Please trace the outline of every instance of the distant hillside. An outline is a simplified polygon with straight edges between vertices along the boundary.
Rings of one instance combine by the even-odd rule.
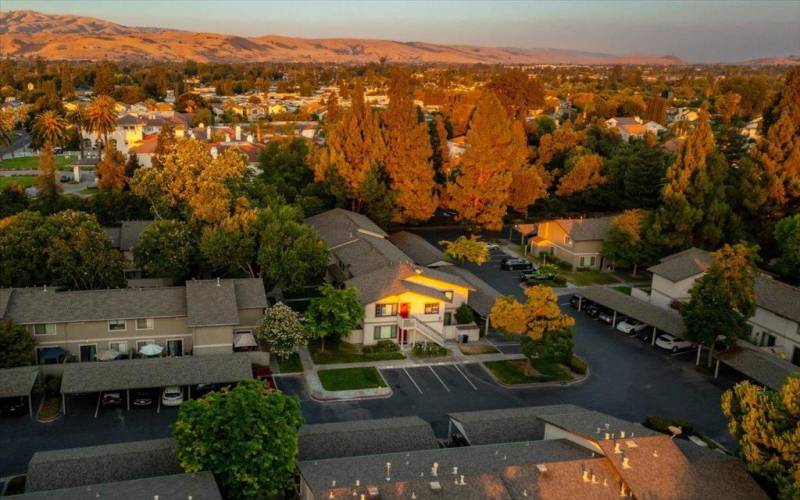
[[[800,65],[800,55],[789,55],[791,56],[779,57],[767,57],[747,60],[734,63],[738,65],[755,66],[791,65]]]
[[[162,60],[173,61],[190,59],[200,62],[300,62],[357,63],[376,62],[383,58],[391,62],[469,64],[579,64],[583,65],[628,64],[679,65],[685,62],[674,56],[618,56],[610,54],[543,48],[500,48],[362,39],[310,39],[272,35],[249,37],[211,33],[199,33],[167,29],[130,27],[95,18],[69,15],[52,15],[29,11],[0,12],[0,55],[18,58],[41,58],[53,60],[112,60],[149,61]]]

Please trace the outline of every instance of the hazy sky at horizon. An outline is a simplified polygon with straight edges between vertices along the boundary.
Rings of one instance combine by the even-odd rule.
[[[251,36],[269,34],[322,38],[327,37],[373,38],[440,43],[525,47],[547,47],[619,54],[676,55],[690,62],[735,61],[758,57],[800,54],[800,0],[750,2],[721,0],[715,1],[510,1],[307,1],[281,2],[246,0],[215,1],[109,0],[3,0],[3,10],[30,9],[48,13],[88,15],[131,26],[150,26]]]

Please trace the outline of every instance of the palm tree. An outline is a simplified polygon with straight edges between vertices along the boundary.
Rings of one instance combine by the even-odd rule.
[[[67,122],[61,115],[52,110],[48,110],[41,113],[35,118],[33,126],[33,133],[39,140],[45,150],[50,151],[56,146],[62,144],[66,136]]]
[[[94,98],[88,105],[85,110],[86,116],[87,129],[96,134],[97,138],[103,137],[104,146],[108,146],[108,134],[115,129],[117,121],[116,103],[112,97],[101,95]]]
[[[84,143],[82,133],[85,129],[87,131],[86,109],[83,104],[79,104],[67,113],[67,119],[71,124],[77,128],[79,141],[80,157],[84,159],[84,149],[83,145]]]

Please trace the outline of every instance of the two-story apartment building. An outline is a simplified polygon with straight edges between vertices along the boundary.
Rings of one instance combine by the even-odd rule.
[[[678,303],[683,303],[689,300],[691,288],[697,279],[705,273],[711,263],[711,255],[706,251],[695,248],[691,248],[662,258],[658,264],[648,269],[652,274],[650,302],[665,309],[676,308]]]
[[[537,223],[529,236],[528,244],[534,255],[549,254],[569,264],[574,268],[605,269],[612,267],[613,263],[606,260],[602,254],[602,247],[611,225],[612,216],[607,217],[551,220]]]
[[[186,282],[185,286],[78,291],[58,291],[48,287],[0,289],[0,318],[26,326],[36,341],[37,360],[53,359],[63,355],[71,355],[80,361],[94,361],[100,352],[112,350],[124,356],[136,356],[145,344],[159,345],[167,356],[198,355],[225,353],[256,346],[253,334],[267,306],[266,296],[261,279],[219,279]]]
[[[341,209],[334,209],[306,219],[306,223],[315,229],[326,242],[330,251],[329,279],[342,286],[352,286],[357,290],[359,299],[364,308],[364,320],[360,328],[352,331],[345,341],[356,344],[371,345],[383,340],[389,340],[405,346],[416,342],[431,341],[441,345],[450,340],[477,340],[480,331],[476,325],[456,325],[455,312],[462,304],[469,304],[470,293],[475,291],[474,286],[460,276],[422,265],[416,262],[393,243],[385,232],[364,215]],[[436,254],[435,248],[414,252],[428,257]],[[440,259],[434,256],[429,263],[441,265]],[[429,244],[414,238],[413,245]]]

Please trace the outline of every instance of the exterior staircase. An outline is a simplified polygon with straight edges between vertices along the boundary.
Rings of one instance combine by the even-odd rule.
[[[412,316],[413,317],[401,319],[401,328],[409,330],[414,330],[419,334],[431,341],[443,347],[444,347],[446,341],[442,333],[439,332],[423,321],[416,317]]]

